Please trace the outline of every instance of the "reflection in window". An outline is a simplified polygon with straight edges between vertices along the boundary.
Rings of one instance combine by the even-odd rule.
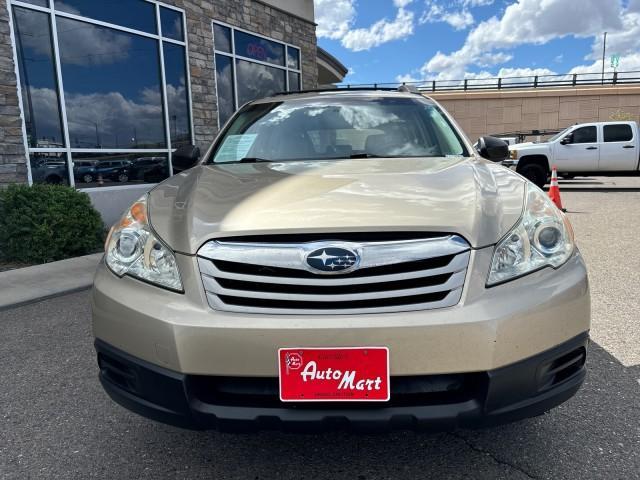
[[[238,96],[238,104],[242,105],[247,102],[272,95],[286,90],[285,75],[287,71],[280,69],[266,66],[241,60],[236,60],[236,64]]]
[[[183,18],[181,13],[175,10],[169,9],[164,7],[160,7],[162,34],[163,37],[171,38],[180,41],[184,40],[183,29]]]
[[[150,33],[157,33],[155,8],[154,5],[143,0],[111,0],[107,1],[87,0],[55,0],[55,8],[61,11],[102,21]]]
[[[234,31],[235,47],[235,54],[252,59],[275,64],[285,66],[285,60],[284,45],[239,31]]]
[[[169,118],[169,123],[172,149],[182,145],[190,143],[190,120],[188,104],[188,92],[186,78],[186,70],[185,51],[184,47],[163,41],[167,99]]]
[[[223,55],[216,54],[215,58],[216,70],[216,83],[218,102],[219,125],[221,126],[225,124],[227,120],[231,117],[235,109],[234,104],[234,85],[232,67],[232,62],[231,58]]]
[[[72,158],[75,181],[78,187],[84,188],[130,184],[157,183],[169,177],[169,166],[167,153],[114,154],[98,153],[91,154],[83,153],[75,153]]]
[[[299,91],[300,89],[300,74],[291,71],[288,73],[289,77],[289,91]]]
[[[218,24],[214,24],[213,30],[214,32],[214,46],[216,50],[224,52],[231,53],[231,33],[229,28]]]
[[[57,17],[60,58],[64,81],[66,108],[71,148],[154,148],[166,146],[162,102],[158,42],[152,39],[74,20]]]
[[[300,62],[299,53],[300,55],[299,49],[293,47],[287,46],[287,63],[288,67],[298,70],[300,69]]]
[[[44,7],[49,7],[49,3],[48,5],[49,0],[20,0],[26,3]]]
[[[63,184],[68,185],[69,179],[66,154],[61,152],[49,153],[37,153],[31,152],[29,155],[32,179],[33,183]]]
[[[56,78],[54,70],[52,40],[49,19],[49,14],[15,7],[14,12],[16,43],[22,90],[24,113],[29,146],[39,148],[64,148]]]

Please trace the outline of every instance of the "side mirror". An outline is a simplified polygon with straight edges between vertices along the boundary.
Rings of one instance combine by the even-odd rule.
[[[563,145],[572,144],[573,142],[573,134],[570,134],[566,136],[559,142]]]
[[[477,152],[484,158],[494,162],[499,162],[508,159],[510,155],[508,145],[506,142],[498,138],[489,136],[484,136],[479,139],[477,143]]]
[[[184,170],[191,168],[196,165],[200,158],[200,149],[193,145],[182,145],[172,155],[172,162],[174,173],[178,173]]]

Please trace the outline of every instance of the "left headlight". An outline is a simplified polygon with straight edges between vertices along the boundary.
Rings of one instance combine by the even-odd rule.
[[[133,204],[117,224],[112,227],[105,244],[105,261],[109,268],[117,275],[121,277],[126,274],[156,285],[176,291],[183,291],[182,284],[174,253],[159,239],[155,235],[149,226],[147,211],[147,196],[145,195]]]
[[[544,267],[549,266],[556,268],[564,264],[571,256],[575,247],[573,230],[565,214],[560,211],[543,191],[531,184],[527,184],[526,203],[523,216],[520,221],[502,241],[496,246],[488,279],[487,287],[517,278]]]

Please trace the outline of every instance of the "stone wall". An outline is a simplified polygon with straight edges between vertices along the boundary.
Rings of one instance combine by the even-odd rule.
[[[189,48],[189,65],[191,78],[194,133],[196,144],[205,151],[217,132],[217,109],[212,28],[212,21],[217,20],[300,47],[301,51],[303,89],[316,88],[317,77],[315,24],[302,18],[290,15],[279,9],[256,0],[164,0],[164,2],[185,9]],[[22,126],[18,104],[15,71],[9,25],[9,15],[6,0],[0,0],[0,184],[27,181],[26,159],[22,134]]]
[[[27,181],[27,170],[22,131],[22,122],[20,113],[12,45],[10,35],[9,12],[7,8],[6,0],[0,0],[0,185],[11,183],[23,183]]]
[[[633,120],[640,121],[640,86],[623,86],[619,87],[606,86],[602,87],[527,90],[437,93],[428,94],[443,105],[461,126],[472,142],[484,135],[526,130],[561,129],[577,123],[609,121],[618,113],[630,115]]]

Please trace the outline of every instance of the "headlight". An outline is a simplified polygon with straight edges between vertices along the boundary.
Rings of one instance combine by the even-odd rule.
[[[172,251],[154,235],[148,223],[147,208],[147,199],[146,195],[132,205],[119,222],[113,226],[105,243],[105,257],[107,266],[117,275],[121,277],[126,274],[163,287],[182,292],[182,285],[175,257]]]
[[[515,160],[519,159],[518,158],[518,151],[516,150],[510,150],[510,159]]]
[[[567,262],[574,250],[574,237],[572,228],[566,216],[555,206],[544,192],[532,184],[527,184],[527,197],[524,213],[519,223],[496,247],[493,258],[487,284],[489,286],[508,281],[547,266],[556,268]]]

